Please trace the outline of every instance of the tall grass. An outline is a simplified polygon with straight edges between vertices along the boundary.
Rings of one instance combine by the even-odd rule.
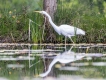
[[[82,29],[86,32],[86,35],[84,36],[76,36],[78,37],[74,40],[78,43],[81,42],[87,43],[91,43],[94,42],[92,43],[102,42],[106,42],[106,40],[105,36],[106,36],[105,32],[106,28],[105,29],[106,25],[105,20],[106,22],[105,15],[106,13],[104,12],[105,13],[100,13],[100,11],[98,9],[98,5],[89,4],[89,1],[84,1],[82,0],[83,2],[76,0],[77,1],[71,0],[61,0],[61,1],[59,0],[58,3],[57,12],[55,14],[55,23],[57,23],[59,25],[63,24],[67,24],[75,26]],[[63,37],[62,39],[61,37],[60,41],[62,42]],[[96,2],[93,3],[96,4]],[[106,7],[106,5],[103,6]],[[92,10],[91,8],[92,5]],[[105,1],[104,3],[106,3]]]
[[[43,4],[43,0],[23,0],[11,0],[5,1],[1,0],[0,3],[0,37],[5,39],[6,37],[8,43],[9,42],[28,42],[28,31],[29,19],[30,19],[34,22],[31,22],[31,41],[35,43],[49,42],[44,39],[45,40],[42,40],[46,37],[45,32],[43,34],[44,28],[43,24],[44,20],[44,19],[42,15],[32,12],[35,10],[42,10]],[[96,43],[101,42],[105,43],[106,41],[106,36],[105,32],[106,28],[106,18],[105,20],[106,14],[106,10],[105,12],[106,6],[106,2],[104,1],[99,2],[102,4],[98,4],[98,0],[93,0],[93,2],[90,0],[87,1],[83,0],[57,0],[57,10],[54,16],[55,17],[54,22],[55,24],[59,25],[63,24],[67,24],[75,26],[82,29],[86,31],[86,35],[84,36],[79,36],[73,37],[75,42],[80,43]],[[55,34],[56,41],[54,42],[58,43],[62,43],[64,42],[64,38],[63,36],[59,36],[54,30],[53,35],[53,36],[50,37],[54,37]],[[70,42],[70,40],[67,40],[67,42]],[[55,41],[53,40],[52,40],[53,42]],[[51,29],[53,29],[52,27]],[[42,37],[43,35],[43,38]]]
[[[0,8],[0,35],[1,35],[0,37],[8,40],[6,41],[8,42],[28,42],[28,30],[29,18],[31,18],[31,16],[35,17],[36,16],[31,15],[30,17],[30,14],[33,14],[33,11],[37,9],[40,9],[39,5],[40,6],[39,2],[41,2],[42,1],[36,0],[30,0],[32,1],[26,0],[21,1],[23,0],[4,0],[6,1],[1,0],[0,3],[1,7]],[[5,42],[5,41],[1,41],[4,42]]]

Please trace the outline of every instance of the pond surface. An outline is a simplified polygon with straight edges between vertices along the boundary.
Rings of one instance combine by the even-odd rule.
[[[65,48],[65,45],[60,45],[48,44],[50,45],[42,44],[4,44],[0,44],[0,80],[66,80],[90,80],[88,79],[97,80],[105,80],[106,78],[106,46],[104,45],[93,45],[87,44],[89,45],[83,44],[67,45]]]

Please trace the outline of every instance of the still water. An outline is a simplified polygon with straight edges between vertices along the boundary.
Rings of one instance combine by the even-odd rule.
[[[65,48],[65,45],[60,45],[48,44],[50,45],[42,44],[4,44],[0,45],[0,80],[90,80],[88,79],[95,80],[105,80],[106,78],[106,46],[104,45],[87,45],[83,44],[79,45],[75,44],[76,45],[67,45]]]

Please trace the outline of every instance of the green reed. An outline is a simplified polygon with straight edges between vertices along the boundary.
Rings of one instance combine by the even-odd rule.
[[[72,38],[76,38],[73,40],[77,42],[77,43],[81,42],[85,43],[89,43],[94,42],[92,43],[102,42],[106,42],[106,38],[105,40],[106,35],[105,33],[106,27],[105,29],[106,25],[105,20],[106,22],[105,15],[106,13],[104,12],[105,13],[100,13],[99,9],[98,8],[99,5],[91,5],[94,4],[96,4],[97,1],[92,3],[92,4],[91,4],[87,1],[82,0],[82,2],[77,0],[76,1],[72,0],[60,0],[58,1],[57,12],[55,14],[55,19],[54,21],[59,25],[63,24],[67,24],[78,27],[79,28],[83,29],[86,33],[86,35],[84,36],[77,36]],[[63,37],[62,39],[61,37],[60,41],[62,42]],[[60,36],[59,38],[57,34],[57,39],[60,38]],[[106,7],[105,4],[104,7]],[[92,9],[91,7],[92,6]]]
[[[40,6],[39,2],[42,2],[38,0],[34,1],[36,0],[28,1],[30,0],[25,0],[21,1],[21,0],[16,1],[18,0],[13,0],[3,1],[1,0],[0,3],[1,7],[0,8],[1,9],[0,12],[0,31],[1,29],[0,34],[2,38],[3,38],[3,37],[7,39],[7,42],[28,42],[28,26],[29,22],[30,14],[32,14],[34,10],[39,9],[40,9],[39,5]],[[34,17],[36,16],[30,15]],[[36,42],[38,42],[37,40]]]
[[[44,24],[44,20],[43,16],[37,13],[35,13],[32,11],[39,10],[43,10],[43,1],[35,0],[30,1],[28,0],[22,0],[24,1],[18,0],[13,0],[3,1],[1,0],[0,3],[0,34],[3,39],[4,37],[8,39],[9,38],[11,42],[28,42],[28,31],[29,19],[30,19],[34,22],[31,22],[31,42],[38,43],[47,42],[44,38],[46,37],[45,30],[43,24]],[[105,43],[106,41],[106,32],[105,34],[106,28],[106,21],[105,17],[106,13],[105,9],[106,7],[106,3],[105,1],[101,1],[102,4],[97,4],[98,2],[98,0],[93,1],[93,2],[82,0],[58,0],[57,3],[57,10],[54,16],[54,23],[58,25],[65,24],[72,25],[82,29],[85,30],[86,34],[85,36],[80,36],[72,37],[74,41],[74,42],[79,43],[101,43],[101,42]],[[64,38],[63,36],[59,36],[55,31],[53,31],[53,35],[55,36],[56,43],[62,43],[64,42]],[[70,42],[69,38],[66,42]],[[52,29],[53,29],[51,26],[49,27]],[[54,40],[51,41],[54,42]],[[103,6],[104,8],[101,7]]]

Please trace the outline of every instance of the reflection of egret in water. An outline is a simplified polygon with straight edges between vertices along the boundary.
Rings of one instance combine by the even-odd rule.
[[[66,51],[61,54],[57,55],[50,64],[47,71],[45,73],[39,74],[40,77],[44,77],[48,75],[51,70],[51,69],[56,62],[64,63],[68,63],[78,60],[82,59],[84,56],[84,55],[79,54],[75,55],[75,54],[72,50],[71,52],[72,47],[70,50]]]

